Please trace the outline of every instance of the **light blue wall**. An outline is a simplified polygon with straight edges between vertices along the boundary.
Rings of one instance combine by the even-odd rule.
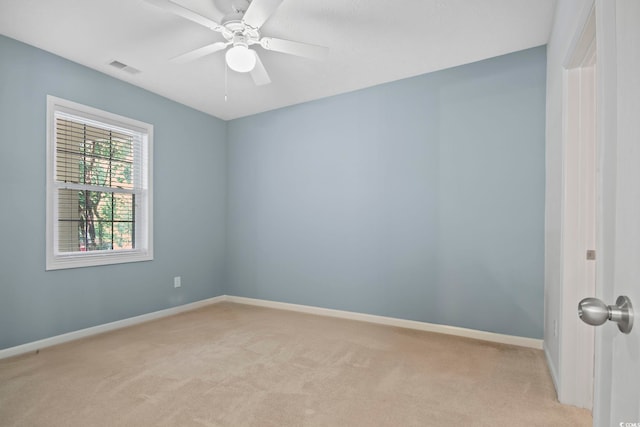
[[[543,276],[545,81],[546,54],[544,46],[497,58],[228,122],[228,278],[226,294],[326,307],[457,326],[535,338],[543,337]]]
[[[0,349],[226,293],[384,315],[537,338],[542,338],[545,56],[544,47],[237,120],[227,123],[45,52],[0,36],[0,180],[4,183],[0,203]],[[45,114],[47,93],[154,124],[154,216],[155,260],[150,262],[45,272]],[[172,277],[182,275],[183,288],[173,290]]]
[[[45,52],[0,36],[0,181],[3,187],[0,202],[0,349],[64,333],[222,294],[224,275],[226,192],[226,123],[222,121]],[[45,115],[47,94],[67,99],[154,124],[154,221],[155,259],[149,262],[45,272]],[[173,290],[173,276],[182,275],[183,288]]]

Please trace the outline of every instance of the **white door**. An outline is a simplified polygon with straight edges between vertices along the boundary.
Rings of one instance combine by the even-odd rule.
[[[598,62],[602,75],[599,79],[599,96],[600,120],[603,126],[599,134],[601,141],[601,192],[600,209],[602,232],[600,244],[602,259],[599,263],[597,297],[612,305],[620,294],[628,296],[634,305],[636,314],[635,324],[629,334],[622,334],[612,321],[596,329],[594,420],[596,426],[640,426],[640,0],[601,0],[597,3],[598,43]]]

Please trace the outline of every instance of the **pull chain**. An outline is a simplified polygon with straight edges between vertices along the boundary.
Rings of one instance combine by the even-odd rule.
[[[226,103],[228,99],[227,93],[228,85],[228,80],[227,76],[228,72],[228,67],[226,63],[226,61],[224,61],[225,75],[225,86],[224,99]]]

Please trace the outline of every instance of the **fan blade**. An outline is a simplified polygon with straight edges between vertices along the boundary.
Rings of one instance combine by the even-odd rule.
[[[304,57],[312,59],[321,60],[326,58],[329,52],[329,49],[325,47],[276,38],[264,37],[260,40],[260,45],[265,49]]]
[[[258,56],[257,52],[253,51],[256,57],[256,64],[251,72],[251,76],[254,82],[258,86],[265,85],[271,83],[269,76],[259,56]]]
[[[199,14],[170,0],[145,0],[145,1],[169,12],[199,24],[214,31],[220,32],[224,32],[226,31],[225,27],[213,20]]]
[[[259,29],[273,13],[284,0],[252,0],[241,21],[255,29]]]
[[[186,53],[173,58],[170,60],[173,62],[182,64],[197,59],[224,49],[231,43],[229,42],[215,42],[217,43],[210,44]]]

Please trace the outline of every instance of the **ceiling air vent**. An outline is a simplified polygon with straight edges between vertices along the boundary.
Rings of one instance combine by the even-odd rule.
[[[141,72],[141,71],[135,68],[116,60],[114,60],[109,63],[109,65],[118,69],[126,72],[130,74],[137,74]]]

